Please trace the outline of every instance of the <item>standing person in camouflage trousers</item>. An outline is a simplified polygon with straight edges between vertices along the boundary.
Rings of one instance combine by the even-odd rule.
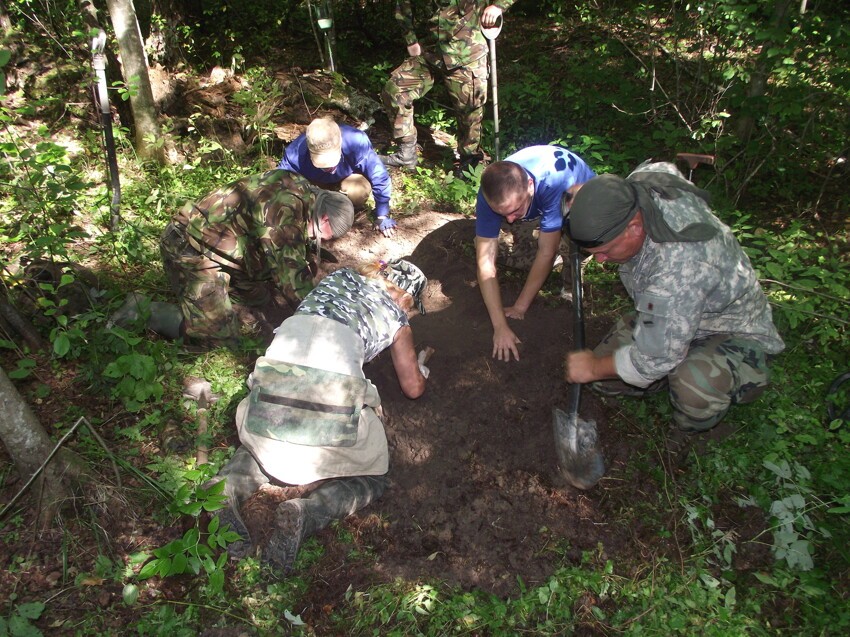
[[[396,16],[404,30],[409,57],[394,70],[382,93],[382,99],[393,128],[393,135],[399,148],[396,153],[382,158],[386,165],[413,168],[416,164],[416,132],[414,124],[414,102],[429,92],[437,79],[444,82],[457,113],[457,128],[458,150],[461,160],[459,171],[478,163],[484,158],[480,145],[482,124],[488,89],[487,43],[480,30],[481,26],[491,27],[496,25],[501,14],[513,4],[515,0],[499,0],[489,3],[478,0],[434,0],[431,4],[437,9],[429,21],[430,35],[424,46],[419,41],[414,29],[413,14],[410,0],[399,0],[396,4]]]
[[[710,430],[726,415],[730,405],[754,401],[769,383],[769,360],[785,346],[773,323],[771,311],[749,259],[730,230],[709,210],[708,194],[687,181],[671,163],[644,163],[625,179],[609,174],[590,179],[575,195],[565,227],[577,244],[601,262],[618,262],[620,277],[635,305],[635,312],[622,318],[596,349],[568,353],[566,379],[572,383],[591,383],[591,389],[606,395],[640,396],[669,387],[674,422],[680,432],[692,433]]]
[[[239,322],[231,306],[230,292],[246,304],[259,305],[270,300],[268,284],[276,286],[294,309],[313,287],[313,277],[308,256],[308,244],[310,236],[328,240],[342,236],[352,227],[354,213],[351,201],[344,194],[317,189],[301,176],[282,170],[273,171],[240,179],[183,208],[165,229],[161,241],[161,250],[169,283],[179,299],[181,323],[178,334],[198,338],[229,339],[240,336]]]

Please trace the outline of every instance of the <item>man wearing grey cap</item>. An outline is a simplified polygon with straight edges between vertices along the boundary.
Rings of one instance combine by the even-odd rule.
[[[670,163],[644,163],[625,179],[612,175],[601,175],[585,183],[573,200],[565,228],[575,242],[598,261],[619,263],[619,275],[636,309],[622,318],[594,350],[573,351],[566,358],[568,383],[592,383],[591,388],[605,395],[642,396],[668,387],[676,426],[684,433],[707,431],[721,421],[732,404],[753,402],[769,384],[769,360],[785,346],[773,323],[771,311],[749,260],[731,230],[712,213],[708,205],[708,193],[695,187]]]
[[[356,210],[362,209],[370,195],[374,196],[376,218],[375,229],[387,237],[394,237],[396,225],[390,214],[392,183],[386,168],[375,153],[370,140],[364,132],[344,124],[338,124],[331,118],[318,118],[311,122],[305,132],[287,146],[278,168],[298,173],[320,188],[342,192],[350,199]]]

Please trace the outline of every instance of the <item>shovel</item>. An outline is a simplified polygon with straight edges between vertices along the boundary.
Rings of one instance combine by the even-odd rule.
[[[503,22],[501,14],[497,19],[497,24],[492,27],[482,27],[481,31],[488,42],[490,60],[492,100],[492,105],[494,124],[494,150],[496,162],[500,160],[499,139],[498,93],[497,84],[496,39],[502,30]]]
[[[557,408],[553,409],[553,426],[558,463],[561,474],[572,486],[584,490],[591,488],[601,479],[605,472],[604,460],[598,446],[596,421],[579,419],[578,413],[581,395],[581,383],[573,383],[569,389],[569,414]],[[575,242],[571,242],[571,265],[573,277],[574,347],[579,350],[584,349],[584,323],[582,303],[581,264],[581,253]]]
[[[704,154],[682,153],[677,153],[676,159],[687,163],[689,167],[688,181],[694,181],[692,180],[694,170],[701,164],[705,164],[711,166],[715,165],[716,158],[712,155]]]

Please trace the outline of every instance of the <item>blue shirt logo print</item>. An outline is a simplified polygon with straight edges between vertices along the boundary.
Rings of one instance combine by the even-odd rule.
[[[569,152],[561,150],[558,150],[554,152],[556,159],[554,166],[556,171],[563,171],[567,169],[573,170],[577,163],[576,158]],[[566,155],[566,158],[563,156]]]

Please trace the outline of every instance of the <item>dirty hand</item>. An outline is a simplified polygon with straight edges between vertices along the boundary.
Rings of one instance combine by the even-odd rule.
[[[421,45],[417,42],[412,44],[407,47],[407,51],[410,57],[417,57],[421,55]]]
[[[417,357],[417,360],[420,372],[425,379],[429,379],[430,372],[429,368],[425,364],[433,351],[434,350],[429,351],[430,348],[426,348],[419,353]]]
[[[394,236],[398,224],[389,216],[383,216],[376,219],[375,229],[383,234],[383,236],[389,238]]]
[[[511,360],[511,352],[517,361],[520,359],[517,347],[521,342],[519,338],[508,328],[495,329],[493,340],[494,344],[492,356],[498,360],[508,362]]]
[[[500,15],[502,15],[502,9],[494,5],[488,5],[483,11],[481,17],[481,23],[483,27],[488,28],[495,26]]]
[[[524,319],[524,317],[526,310],[515,305],[510,307],[504,308],[504,313],[507,318],[510,318],[520,320]]]
[[[566,369],[565,376],[568,383],[587,383],[599,380],[594,372],[594,366],[596,358],[592,350],[581,350],[568,353],[566,357]]]

